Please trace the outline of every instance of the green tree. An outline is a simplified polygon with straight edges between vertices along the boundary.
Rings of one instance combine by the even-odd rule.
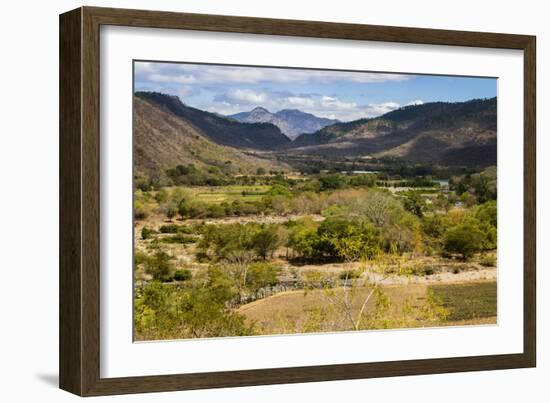
[[[149,256],[145,262],[145,269],[146,273],[152,276],[154,280],[164,282],[171,281],[174,268],[172,261],[173,258],[165,252],[161,250],[157,250],[153,256]]]
[[[410,192],[405,198],[403,202],[404,204],[404,208],[408,211],[412,213],[421,218],[423,216],[427,206],[426,202],[422,196],[417,192]]]
[[[322,190],[326,190],[339,189],[344,187],[346,183],[345,179],[342,175],[338,174],[332,174],[328,175],[324,175],[319,178],[319,182]]]
[[[266,226],[255,233],[252,238],[252,247],[259,257],[265,260],[267,256],[272,254],[281,244],[281,238],[278,232],[277,226],[273,225],[268,225],[270,226]]]
[[[444,240],[444,248],[446,252],[453,253],[457,253],[461,255],[463,260],[466,260],[470,258],[476,253],[482,250],[485,238],[485,234],[477,226],[470,222],[465,222],[449,229],[446,234]]]
[[[246,288],[252,292],[256,292],[262,288],[276,285],[278,282],[278,276],[279,268],[268,263],[264,262],[256,262],[249,265],[248,272],[246,282]]]

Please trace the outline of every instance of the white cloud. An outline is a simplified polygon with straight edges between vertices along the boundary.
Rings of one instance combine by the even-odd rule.
[[[406,104],[404,105],[406,106],[417,105],[421,105],[425,103],[421,100],[414,100]]]
[[[195,65],[162,63],[136,62],[135,69],[138,79],[147,81],[180,82],[188,83],[191,81],[203,84],[256,84],[262,82],[287,83],[328,83],[344,81],[359,83],[377,83],[391,81],[402,81],[414,78],[413,75],[381,73],[333,71],[275,68],[254,68],[248,67],[226,66]]]
[[[207,110],[223,114],[231,114],[250,110],[258,106],[262,106],[273,112],[283,109],[297,109],[323,117],[347,121],[378,116],[401,107],[398,102],[386,102],[377,104],[361,105],[355,102],[343,100],[335,96],[312,94],[305,94],[299,95],[279,92],[257,91],[250,89],[239,89],[217,95],[212,102],[204,106]]]
[[[259,93],[249,89],[238,89],[229,92],[224,95],[227,100],[232,101],[237,104],[262,104],[266,102],[267,96],[265,93]]]
[[[154,73],[147,76],[149,80],[155,82],[171,83],[186,84],[193,84],[197,83],[197,79],[195,76],[186,74],[187,75],[170,75]]]

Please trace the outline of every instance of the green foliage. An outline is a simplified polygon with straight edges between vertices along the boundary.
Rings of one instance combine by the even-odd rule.
[[[165,282],[170,281],[173,276],[174,266],[172,262],[172,257],[165,252],[161,250],[157,250],[154,255],[147,257],[144,263],[145,265],[145,272],[150,275],[151,275],[153,279],[158,281]]]
[[[172,206],[168,206],[165,210],[166,217],[171,221],[176,215],[176,209]]]
[[[339,274],[339,278],[342,280],[346,280],[355,279],[359,278],[361,276],[361,272],[356,270],[344,270]]]
[[[340,189],[345,187],[346,183],[345,179],[342,175],[338,174],[331,174],[327,175],[323,175],[318,178],[320,185],[321,190],[329,190]]]
[[[203,235],[198,245],[198,252],[217,260],[224,259],[228,257],[232,252],[242,250],[254,250],[254,237],[261,227],[259,224],[251,223],[246,224],[230,224],[221,226],[215,225],[207,225],[203,230]]]
[[[192,279],[192,274],[190,270],[188,269],[179,269],[174,272],[174,274],[173,279],[177,281],[186,281]]]
[[[158,233],[154,230],[144,226],[141,231],[141,236],[143,240],[146,240],[152,238],[153,235]]]
[[[245,285],[251,292],[255,292],[262,288],[276,285],[278,282],[277,276],[279,272],[279,268],[268,263],[264,262],[256,262],[251,264],[248,268]]]
[[[246,324],[244,316],[227,308],[235,297],[235,293],[224,275],[215,269],[210,269],[207,281],[202,284],[185,285],[191,280],[185,282],[183,286],[169,286],[155,281],[144,286],[138,291],[134,306],[134,321],[136,333],[140,339],[200,338],[207,337],[234,336],[244,336],[254,334],[253,326]]]
[[[476,253],[482,250],[485,237],[485,235],[474,222],[468,221],[451,228],[447,232],[444,239],[444,248],[447,253],[457,253],[461,255],[463,260],[466,260],[470,258]]]
[[[490,267],[495,267],[496,265],[496,257],[491,255],[486,255],[482,257],[479,263],[483,266]]]
[[[497,196],[497,190],[496,167],[490,167],[480,173],[468,174],[459,177],[457,176],[451,177],[449,184],[450,185],[450,189],[455,191],[457,195],[465,195],[462,197],[466,199],[466,195],[470,195],[477,203],[484,203],[488,201],[496,200]]]
[[[171,244],[188,244],[197,242],[198,238],[197,237],[193,235],[189,235],[180,233],[176,233],[176,234],[168,236],[165,236],[161,238],[160,239],[161,242]]]
[[[319,241],[318,238],[316,225],[311,222],[307,222],[303,223],[299,223],[292,228],[291,228],[288,245],[292,248],[304,258],[308,259],[319,258],[318,253],[319,253],[317,245]]]
[[[251,251],[255,253],[255,256],[264,260],[274,252],[283,242],[285,237],[283,229],[278,225],[262,225],[254,223],[246,224],[230,224],[221,226],[213,225],[209,225],[204,228],[202,238],[199,243],[197,252],[203,256],[209,256],[215,260],[225,259],[230,256],[233,252],[240,251]]]
[[[354,187],[374,187],[376,184],[376,176],[373,174],[360,174],[358,175],[354,175],[350,177],[349,176],[348,182],[349,186]]]
[[[425,211],[427,207],[425,199],[417,192],[412,192],[405,196],[403,203],[406,210],[414,214],[419,217],[423,217]]]
[[[480,282],[480,283],[436,285],[429,286],[429,290],[433,293],[434,297],[439,300],[442,307],[448,310],[449,314],[447,315],[446,320],[457,321],[478,318],[492,317],[497,315],[497,282]]]
[[[367,258],[368,259],[372,258],[380,252],[380,244],[379,231],[371,225],[367,223],[334,218],[329,218],[324,221],[316,228],[311,224],[303,226],[299,224],[292,228],[289,240],[289,246],[293,248],[302,258],[309,259],[337,259],[351,261]]]
[[[292,193],[289,188],[285,184],[281,184],[277,183],[277,184],[272,185],[267,194],[270,196],[284,196],[289,197],[293,194]]]
[[[138,200],[136,200],[134,204],[134,218],[137,220],[143,220],[148,217],[149,213],[146,206],[142,201]]]
[[[252,244],[252,248],[256,253],[260,257],[265,260],[267,256],[272,254],[281,244],[281,237],[279,232],[277,226],[273,225],[269,225],[263,227],[257,231],[256,231],[251,240]]]
[[[190,234],[193,232],[191,228],[185,225],[171,224],[167,224],[169,225],[163,225],[159,228],[159,232],[165,234],[175,234],[177,233]]]

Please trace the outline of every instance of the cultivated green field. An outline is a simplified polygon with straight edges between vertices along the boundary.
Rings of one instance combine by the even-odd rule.
[[[262,197],[266,195],[270,188],[270,186],[264,185],[246,186],[248,185],[228,185],[230,186],[206,187],[200,187],[193,189],[196,199],[202,202],[219,204],[223,202],[227,202],[229,203],[238,200],[245,202],[248,201],[259,201]]]

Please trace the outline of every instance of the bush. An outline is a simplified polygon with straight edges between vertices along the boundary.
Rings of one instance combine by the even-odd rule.
[[[428,276],[433,275],[435,272],[434,268],[428,266],[424,266],[426,267],[423,267],[422,272],[423,275]]]
[[[147,256],[145,263],[145,269],[146,273],[152,276],[154,280],[163,282],[170,281],[172,278],[173,267],[172,260],[173,258],[165,252],[159,250],[152,256]]]
[[[134,206],[134,218],[137,220],[142,220],[148,217],[148,212],[143,202],[136,200]]]
[[[491,255],[487,255],[483,256],[479,263],[483,266],[488,267],[495,267],[497,262],[496,261],[496,257]]]
[[[196,236],[177,233],[177,234],[169,236],[162,237],[160,240],[164,243],[185,244],[195,243],[197,241],[197,237]]]
[[[464,261],[470,258],[476,253],[482,250],[485,238],[485,235],[477,226],[470,222],[465,222],[467,223],[460,224],[448,230],[445,236],[444,243],[444,248],[447,253],[459,253]]]
[[[329,174],[331,175],[326,175],[319,177],[319,181],[321,190],[331,190],[344,188],[346,184],[346,180],[342,175],[338,174]]]
[[[179,233],[188,234],[192,233],[192,229],[184,225],[172,224],[168,224],[170,225],[163,225],[159,228],[159,232],[165,234],[174,234]]]
[[[360,278],[361,274],[359,271],[355,270],[345,270],[340,273],[339,277],[341,280],[352,279]]]
[[[172,220],[176,215],[176,209],[173,207],[167,207],[165,211],[166,216],[168,219],[168,220],[172,221]]]
[[[179,269],[175,271],[174,276],[174,280],[179,281],[186,281],[191,279],[192,278],[192,274],[190,270],[188,269]]]
[[[255,292],[262,288],[275,285],[279,282],[277,276],[280,268],[264,262],[257,262],[250,265],[248,269],[247,277],[246,282],[246,287],[253,292]]]
[[[420,194],[416,192],[412,192],[406,196],[403,202],[404,204],[404,208],[408,211],[414,214],[419,217],[423,217],[425,211],[427,207],[426,202]]]
[[[147,227],[143,227],[141,231],[141,236],[143,240],[151,239],[152,235],[157,234],[157,231],[154,230]]]

